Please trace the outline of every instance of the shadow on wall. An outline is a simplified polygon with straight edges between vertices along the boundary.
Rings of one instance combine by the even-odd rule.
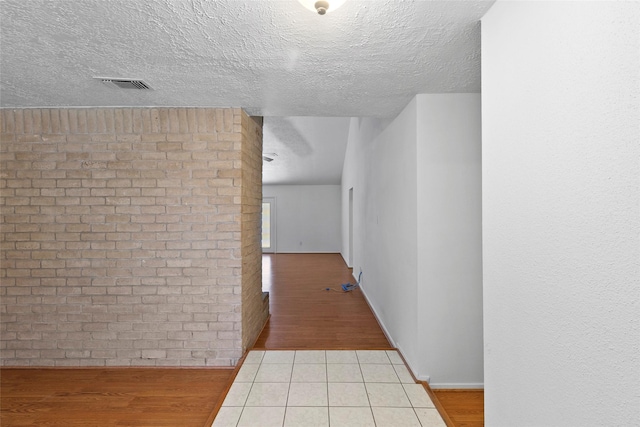
[[[374,141],[378,135],[380,135],[387,127],[390,124],[394,121],[395,117],[391,118],[364,117],[360,117],[358,120],[358,128],[361,133],[362,131],[363,141]]]
[[[299,157],[307,157],[312,155],[314,151],[311,144],[309,142],[296,128],[289,118],[285,117],[266,117],[264,121],[264,128],[265,140],[270,137],[276,138],[280,143],[286,147],[288,151]]]

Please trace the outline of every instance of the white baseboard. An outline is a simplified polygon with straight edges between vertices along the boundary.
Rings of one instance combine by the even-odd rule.
[[[367,296],[365,287],[360,284],[360,288],[364,296],[366,301],[373,313],[391,346],[397,349],[403,356],[408,369],[409,369],[416,379],[427,382],[432,389],[484,389],[484,383],[430,383],[430,376],[426,375],[416,375],[416,371],[410,364],[406,357],[404,357],[404,352],[400,345],[393,340],[385,325],[382,321],[375,308]]]
[[[394,346],[396,347],[398,351],[402,356],[406,366],[414,377],[415,378],[421,381],[424,381],[429,382],[430,377],[428,376],[422,375],[418,375],[416,369],[413,369],[415,368],[411,366],[411,363],[405,355],[406,355],[406,353],[402,347],[400,343]]]
[[[389,333],[386,327],[382,321],[375,308],[371,303],[367,295],[364,287],[360,283],[360,288],[363,294],[368,305],[371,309],[373,313],[385,336],[393,348],[397,348],[396,344]]]
[[[276,251],[278,252],[274,252],[274,254],[339,254],[339,252],[335,251]]]
[[[407,367],[411,372],[414,377],[421,381],[429,382],[429,376],[422,376],[423,378],[417,375],[415,370],[410,364],[410,363],[404,355],[405,353],[399,344],[395,342],[392,338],[383,321],[382,321],[375,308],[367,296],[365,288],[361,284],[360,287],[367,303],[371,309],[384,334],[392,347],[396,348],[403,358]]]
[[[342,257],[345,264],[348,268],[352,269],[353,267],[352,265],[350,266],[347,259],[343,253],[341,251],[340,254]]]
[[[430,388],[435,389],[484,389],[484,383],[429,383]]]

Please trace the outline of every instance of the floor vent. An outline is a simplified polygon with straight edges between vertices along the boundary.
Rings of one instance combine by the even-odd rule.
[[[136,79],[114,78],[104,78],[98,77],[95,79],[99,80],[106,85],[112,88],[129,89],[148,90],[152,90],[151,86],[141,80]]]

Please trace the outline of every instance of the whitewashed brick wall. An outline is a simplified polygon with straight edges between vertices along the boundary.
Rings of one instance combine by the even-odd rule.
[[[243,352],[243,269],[252,275],[255,292],[255,277],[261,268],[253,251],[258,242],[243,244],[243,234],[260,228],[256,215],[243,216],[243,194],[260,191],[261,174],[242,169],[262,167],[254,162],[243,162],[243,156],[261,156],[261,129],[240,109],[177,108],[119,109],[0,109],[0,246],[0,316],[0,362],[6,366],[66,366],[143,365],[166,366],[233,366]],[[251,264],[243,264],[243,251],[251,255]]]
[[[262,270],[261,227],[256,227],[252,225],[258,222],[261,226],[262,192],[262,124],[252,120],[243,121],[242,134],[244,143],[241,150],[242,167],[241,169],[243,184],[241,191],[242,203],[241,244],[242,252],[242,345],[244,350],[252,345],[261,331],[268,317],[269,305],[269,297],[263,298],[262,289]]]

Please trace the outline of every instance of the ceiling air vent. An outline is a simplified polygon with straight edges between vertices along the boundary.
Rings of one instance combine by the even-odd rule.
[[[106,85],[112,88],[129,89],[148,90],[152,89],[148,84],[141,80],[136,79],[116,78],[104,78],[98,77],[95,79],[99,80]]]

